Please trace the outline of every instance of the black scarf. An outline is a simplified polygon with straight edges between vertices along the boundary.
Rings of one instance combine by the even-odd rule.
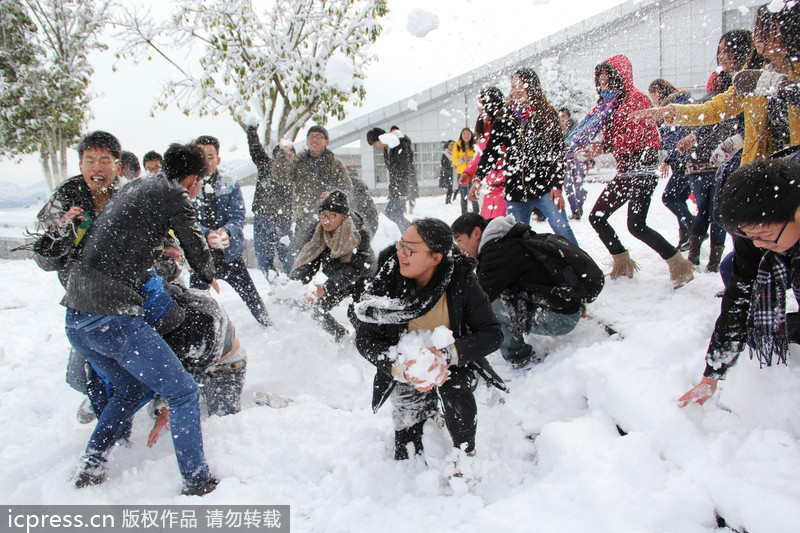
[[[777,363],[785,364],[788,351],[788,340],[785,309],[787,288],[792,287],[796,296],[800,294],[800,246],[796,245],[784,254],[777,254],[767,250],[761,261],[752,294],[747,326],[751,358],[755,355],[762,366],[772,366],[774,354],[777,358]]]
[[[417,291],[413,280],[402,276],[399,269],[399,265],[396,255],[391,255],[381,266],[376,275],[367,287],[360,300],[354,307],[357,318],[365,323],[384,324],[404,324],[429,312],[444,294],[451,280],[455,264],[452,255],[448,253],[437,267],[431,279],[424,287]]]

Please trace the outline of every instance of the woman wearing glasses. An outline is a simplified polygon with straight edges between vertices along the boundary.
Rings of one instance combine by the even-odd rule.
[[[378,271],[359,301],[351,310],[351,318],[356,328],[356,346],[360,353],[377,368],[373,386],[373,409],[377,410],[391,395],[395,430],[395,460],[408,459],[410,444],[415,454],[422,454],[422,434],[425,421],[437,413],[439,401],[454,446],[469,455],[474,455],[477,410],[473,392],[476,385],[476,372],[503,391],[506,387],[484,358],[499,348],[502,340],[501,328],[474,273],[474,260],[455,251],[452,232],[445,222],[433,218],[416,219],[394,246],[381,251]],[[427,347],[433,355],[432,363],[426,363],[424,379],[414,370],[415,360],[401,360],[390,355],[403,336],[414,331],[432,331],[442,325],[452,331],[454,342],[443,349]]]
[[[314,277],[320,271],[328,278],[323,284],[313,284],[311,298],[315,318],[320,321],[324,330],[333,335],[337,342],[347,334],[347,330],[330,314],[330,310],[346,298],[356,293],[361,283],[371,272],[374,261],[374,255],[370,243],[370,233],[362,227],[361,216],[350,210],[346,194],[339,190],[334,190],[319,204],[319,222],[305,238],[306,242],[300,250],[289,277],[307,284],[312,282]]]

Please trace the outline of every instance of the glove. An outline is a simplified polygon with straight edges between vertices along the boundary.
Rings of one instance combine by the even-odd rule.
[[[215,249],[219,249],[223,250],[230,246],[230,239],[227,233],[223,230],[218,230],[209,233],[208,237],[208,241],[211,248]]]
[[[741,134],[737,134],[723,141],[712,153],[709,161],[715,166],[719,167],[727,162],[738,152],[743,148],[743,138]]]
[[[773,96],[777,95],[780,88],[786,83],[787,79],[786,75],[781,74],[771,71],[745,69],[735,74],[733,78],[733,85],[737,94],[741,96]]]

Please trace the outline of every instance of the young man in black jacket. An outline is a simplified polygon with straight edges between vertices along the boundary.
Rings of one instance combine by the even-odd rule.
[[[105,462],[120,428],[129,419],[149,388],[165,398],[169,406],[175,451],[184,484],[183,494],[202,495],[214,490],[218,482],[211,474],[204,455],[200,423],[199,388],[163,339],[144,320],[140,289],[142,281],[160,253],[164,237],[173,230],[195,275],[216,287],[213,262],[190,201],[201,189],[207,170],[202,149],[194,146],[172,145],[164,155],[163,173],[133,181],[111,200],[94,222],[86,236],[82,254],[71,269],[63,304],[67,307],[66,328],[68,338],[74,349],[113,385],[115,393],[101,414],[83,457],[83,466],[75,485],[79,488],[102,483],[105,479]],[[94,165],[118,164],[110,157],[93,161]]]
[[[526,333],[551,336],[565,335],[573,330],[581,317],[583,309],[580,302],[567,302],[555,296],[558,291],[556,285],[525,245],[525,240],[531,240],[531,228],[523,223],[516,223],[512,216],[496,218],[489,222],[475,212],[462,215],[453,222],[452,228],[456,242],[464,253],[478,260],[477,271],[479,283],[492,303],[492,307],[502,327],[504,339],[500,349],[502,356],[513,365],[519,367],[524,366],[536,356],[535,350],[523,340]]]

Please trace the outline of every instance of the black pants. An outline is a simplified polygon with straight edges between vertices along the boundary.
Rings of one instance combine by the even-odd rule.
[[[627,251],[608,221],[609,217],[627,202],[628,206],[627,226],[630,233],[653,249],[665,260],[675,255],[677,251],[662,235],[646,225],[646,220],[653,193],[656,187],[658,178],[653,172],[641,171],[635,171],[630,173],[618,174],[609,182],[596,202],[589,217],[589,221],[611,254],[615,255]]]
[[[421,453],[421,425],[429,418],[436,414],[440,401],[446,425],[453,441],[454,446],[469,452],[474,450],[477,425],[477,407],[473,392],[477,381],[472,370],[464,367],[451,367],[449,379],[440,387],[436,387],[426,392],[419,392],[410,384],[398,383],[392,392],[393,408],[393,418],[396,440],[395,445],[397,457],[398,447],[403,448],[409,443],[413,442],[417,453]],[[401,441],[404,436],[408,438],[407,442]]]
[[[250,311],[257,321],[263,325],[268,325],[271,323],[266,306],[259,294],[252,280],[243,258],[240,257],[231,262],[216,262],[216,278],[224,280],[233,288],[245,303]],[[190,279],[191,288],[208,289],[209,285],[198,278],[193,274]]]

